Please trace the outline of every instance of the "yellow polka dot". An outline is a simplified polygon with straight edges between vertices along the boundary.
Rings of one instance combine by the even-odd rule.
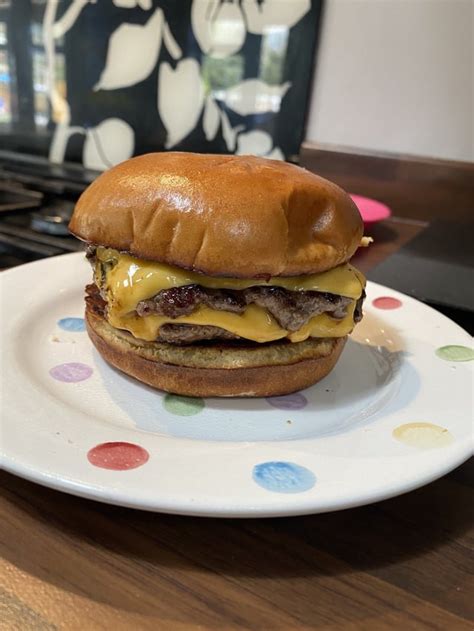
[[[434,424],[423,422],[416,422],[401,425],[394,429],[392,434],[395,439],[409,446],[421,449],[432,449],[446,446],[452,443],[454,439],[451,433],[446,429],[440,426]]]

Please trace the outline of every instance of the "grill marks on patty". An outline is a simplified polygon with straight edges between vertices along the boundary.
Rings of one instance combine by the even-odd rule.
[[[349,298],[322,292],[308,291],[303,292],[289,291],[279,287],[254,287],[244,291],[247,304],[254,303],[268,310],[284,329],[292,332],[298,330],[311,318],[322,313],[327,313],[337,320],[345,317],[348,305],[353,301]]]
[[[191,314],[199,305],[205,305],[218,310],[229,311],[235,313],[242,313],[247,304],[239,292],[235,292],[222,290],[208,289],[197,285],[185,285],[187,286],[175,287],[161,291],[151,299],[140,301],[137,306],[137,311],[138,315],[143,316],[154,314],[175,318]]]
[[[243,290],[220,290],[204,288],[197,284],[163,290],[151,299],[140,301],[137,306],[137,315],[144,316],[155,314],[175,318],[191,314],[199,305],[204,305],[216,310],[229,311],[235,313],[243,313],[247,305],[255,304],[266,309],[277,321],[281,327],[289,331],[295,331],[299,329],[311,318],[322,313],[327,313],[336,319],[341,319],[345,317],[348,305],[352,302],[350,298],[322,292],[309,291],[301,292],[289,291],[279,287],[253,287]]]
[[[99,289],[95,283],[92,283],[87,285],[85,289],[86,295],[85,300],[87,309],[99,316],[104,317],[106,316],[106,311],[107,303],[101,295]]]

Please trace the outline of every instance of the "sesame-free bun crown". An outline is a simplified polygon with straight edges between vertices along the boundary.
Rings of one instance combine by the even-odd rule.
[[[69,227],[72,233],[88,243],[110,247],[130,253],[139,258],[153,260],[201,272],[209,275],[251,278],[260,275],[287,276],[322,272],[347,261],[356,251],[363,233],[363,225],[359,212],[349,196],[336,185],[301,168],[287,163],[256,157],[169,152],[148,154],[127,160],[99,176],[82,194],[77,204]]]

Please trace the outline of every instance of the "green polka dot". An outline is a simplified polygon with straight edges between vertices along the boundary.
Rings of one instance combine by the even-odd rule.
[[[164,400],[164,406],[167,411],[173,414],[181,416],[190,416],[198,414],[202,411],[205,405],[204,400],[200,398],[196,398],[167,394]]]
[[[470,361],[474,360],[474,349],[470,348],[466,346],[456,345],[448,345],[438,348],[436,351],[436,355],[442,359],[448,361],[461,362],[466,361]]]

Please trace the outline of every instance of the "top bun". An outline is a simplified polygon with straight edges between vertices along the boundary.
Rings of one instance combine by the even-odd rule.
[[[172,152],[147,154],[125,161],[99,176],[82,194],[77,204],[69,227],[71,232],[84,241],[128,252],[139,258],[159,261],[210,275],[251,278],[259,275],[287,276],[323,272],[347,261],[356,251],[363,233],[363,223],[357,208],[348,195],[336,185],[301,168],[284,162],[249,156],[218,155]]]

